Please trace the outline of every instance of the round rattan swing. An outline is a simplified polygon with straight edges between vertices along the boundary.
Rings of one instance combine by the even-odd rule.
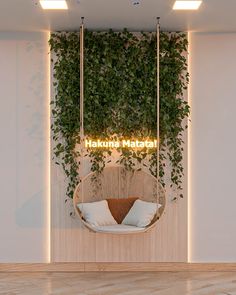
[[[74,192],[73,203],[76,214],[87,229],[95,233],[118,234],[134,234],[146,232],[155,226],[160,218],[163,214],[165,209],[166,200],[164,188],[159,181],[159,143],[157,146],[157,178],[144,171],[128,171],[119,166],[105,167],[102,173],[98,176],[93,173],[91,173],[81,179]],[[157,203],[157,209],[153,219],[146,227],[139,228],[134,226],[130,227],[128,231],[123,228],[121,224],[112,229],[108,226],[102,227],[94,227],[85,220],[77,204],[89,203],[113,198],[120,199],[129,198],[131,196],[147,202]],[[84,68],[84,30],[83,17],[80,29],[80,128],[81,150],[80,172],[83,176],[84,166],[84,161],[83,157],[84,153],[84,88],[83,80]],[[159,70],[157,72],[157,138],[159,138]],[[159,19],[158,17],[157,30],[157,69],[159,69],[159,43],[160,27]],[[96,181],[93,180],[97,177]],[[161,205],[160,209],[158,205]]]

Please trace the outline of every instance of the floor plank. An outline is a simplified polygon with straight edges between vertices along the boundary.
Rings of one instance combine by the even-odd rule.
[[[69,273],[21,273],[0,273],[0,295],[57,295],[134,295],[223,295],[236,295],[236,272],[143,272],[120,272],[104,273],[100,272],[82,273],[75,272]]]

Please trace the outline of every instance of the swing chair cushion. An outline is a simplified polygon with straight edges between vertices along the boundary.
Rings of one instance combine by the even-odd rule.
[[[119,224],[121,224],[124,219],[133,205],[134,203],[138,198],[132,197],[128,198],[121,199],[123,198],[111,199],[107,199],[108,205],[111,213],[114,218],[117,222]]]
[[[113,217],[109,209],[108,204],[106,200],[101,200],[103,201],[99,201],[90,203],[81,203],[77,204],[78,207],[82,214],[82,215],[86,222],[93,226],[103,226],[116,225],[117,223],[115,219]]]
[[[135,200],[134,204],[122,222],[122,224],[127,225],[135,226],[141,228],[143,228],[149,225],[152,221],[154,217],[161,205],[156,203],[148,202],[140,200]]]

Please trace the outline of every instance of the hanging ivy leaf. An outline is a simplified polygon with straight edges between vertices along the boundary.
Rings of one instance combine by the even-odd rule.
[[[156,90],[156,35],[152,33],[133,34],[125,29],[123,32],[97,32],[85,31],[85,54],[84,83],[85,90],[84,109],[84,117],[85,135],[91,138],[107,140],[118,139],[141,139],[146,138],[155,139],[157,131]],[[80,86],[80,76],[79,33],[56,33],[51,35],[49,43],[54,56],[53,65],[55,96],[52,102],[52,110],[53,122],[52,126],[53,138],[57,143],[54,149],[55,155],[62,166],[68,179],[67,195],[72,198],[74,189],[79,180],[78,169],[80,164],[78,160],[80,154],[77,148],[80,142],[79,134],[80,110],[79,100]],[[184,90],[186,90],[189,79],[186,56],[188,42],[184,33],[161,33],[160,38],[160,167],[159,174],[164,185],[165,162],[167,157],[171,164],[171,184],[181,191],[182,187],[183,168],[182,164],[183,154],[183,132],[187,125],[182,123],[189,115],[189,107],[183,96]],[[119,148],[120,157],[118,162],[128,170],[139,169],[143,166],[148,167],[152,175],[156,176],[157,159],[156,150],[136,150]],[[102,172],[111,154],[111,149],[87,150],[92,165],[91,170],[98,173]]]

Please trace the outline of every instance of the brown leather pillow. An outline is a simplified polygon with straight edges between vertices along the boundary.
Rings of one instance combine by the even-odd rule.
[[[114,218],[117,222],[119,224],[121,224],[123,220],[130,210],[134,203],[138,198],[132,197],[128,198],[120,199],[107,199],[108,205],[111,213]]]

